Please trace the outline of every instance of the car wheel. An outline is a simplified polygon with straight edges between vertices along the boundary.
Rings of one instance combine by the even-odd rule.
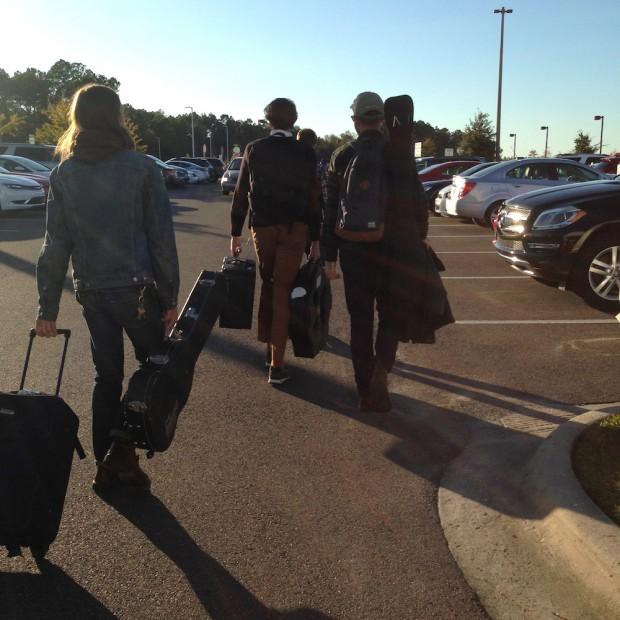
[[[594,239],[583,248],[579,254],[573,271],[571,285],[574,291],[593,307],[606,312],[616,313],[620,311],[620,230],[617,229],[613,232],[608,232]]]
[[[494,219],[497,215],[504,201],[497,201],[489,206],[486,211],[483,219],[477,219],[475,220],[480,226],[492,228],[492,223]]]

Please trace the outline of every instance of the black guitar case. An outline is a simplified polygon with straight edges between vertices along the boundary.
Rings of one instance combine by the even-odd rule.
[[[290,316],[289,323],[289,334],[296,357],[314,358],[325,346],[329,330],[329,319],[332,301],[330,284],[326,277],[322,266],[317,261],[309,261],[300,268],[296,278],[289,299]]]
[[[173,440],[179,415],[190,395],[196,362],[226,301],[226,286],[222,273],[203,271],[198,278],[181,312],[178,320],[170,335],[165,340],[160,351],[150,356],[146,364],[137,370],[130,379],[127,390],[123,398],[122,425],[131,435],[134,446],[147,450],[148,459],[156,452],[164,452]]]

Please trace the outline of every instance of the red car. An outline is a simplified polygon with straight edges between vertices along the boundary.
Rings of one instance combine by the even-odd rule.
[[[593,165],[593,168],[599,172],[615,175],[620,173],[620,154],[616,153],[616,154],[601,159],[599,163]]]
[[[44,191],[45,195],[45,200],[47,203],[47,198],[49,191],[49,178],[45,176],[34,173],[26,172],[20,172],[10,171],[0,166],[0,174],[7,174],[15,176],[22,176],[30,178],[39,183],[42,187]]]
[[[459,174],[468,169],[481,163],[479,160],[465,160],[451,161],[436,164],[423,169],[418,172],[418,177],[421,182],[440,180],[449,180],[454,176]]]

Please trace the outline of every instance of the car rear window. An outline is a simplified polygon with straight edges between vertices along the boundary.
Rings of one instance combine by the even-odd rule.
[[[26,147],[15,147],[15,155],[25,157],[32,160],[39,161],[54,161],[54,150],[48,147],[34,146],[30,146]]]
[[[229,166],[229,170],[240,170],[242,158],[237,158],[232,160]]]

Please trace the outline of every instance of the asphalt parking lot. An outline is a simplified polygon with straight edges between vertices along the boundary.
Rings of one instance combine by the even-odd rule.
[[[429,242],[444,262],[447,270],[442,274],[457,322],[442,332],[438,345],[422,352],[421,364],[474,379],[572,404],[615,401],[620,394],[614,380],[614,373],[619,359],[620,325],[616,319],[589,307],[576,295],[543,284],[514,270],[496,255],[492,244],[493,234],[489,229],[455,219],[430,217]],[[400,350],[407,355],[407,346]]]
[[[483,618],[487,616],[450,554],[438,517],[437,492],[444,469],[470,441],[472,429],[504,427],[508,438],[537,440],[539,425],[558,422],[573,414],[575,404],[620,401],[617,381],[619,326],[615,319],[587,307],[579,298],[519,275],[494,254],[490,231],[469,223],[432,217],[429,240],[447,267],[444,277],[457,323],[439,331],[437,344],[401,346],[391,382],[396,412],[391,420],[363,417],[357,412],[348,347],[348,326],[341,281],[334,282],[334,305],[329,346],[316,360],[289,359],[293,380],[279,391],[266,385],[262,349],[251,332],[215,329],[198,364],[192,397],[183,413],[172,448],[146,464],[154,484],[151,498],[103,502],[89,490],[92,462],[75,463],[60,534],[49,555],[53,568],[44,579],[28,558],[0,561],[0,598],[6,618],[199,618],[222,620],[271,620]],[[0,343],[3,361],[0,390],[15,388],[35,310],[34,268],[44,228],[43,214],[0,215],[0,280],[3,285]],[[217,269],[228,250],[230,197],[222,197],[214,185],[172,192],[184,298],[201,268]],[[87,333],[67,279],[58,326],[74,329],[62,394],[82,419],[80,437],[89,446],[89,393],[92,374]],[[30,386],[46,389],[53,385],[53,343],[34,352]],[[127,350],[128,372],[136,364]]]

